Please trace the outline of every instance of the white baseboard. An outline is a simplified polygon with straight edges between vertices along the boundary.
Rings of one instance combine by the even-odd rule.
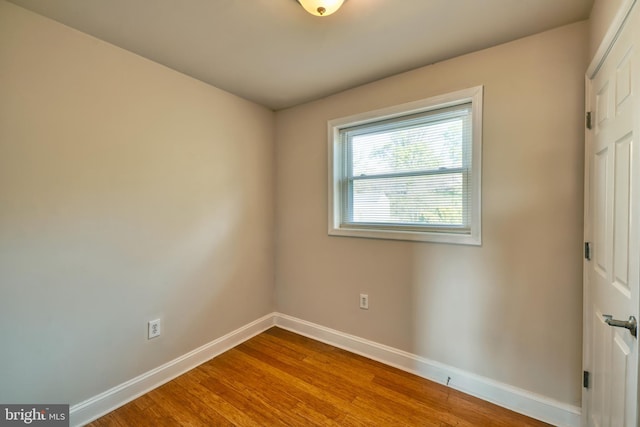
[[[71,407],[70,412],[70,426],[82,426],[104,415],[251,338],[275,325],[299,334],[352,352],[442,384],[447,384],[453,388],[514,411],[560,427],[579,427],[581,422],[581,409],[540,395],[483,377],[406,352],[280,313],[272,313],[196,349],[163,365]]]
[[[258,334],[268,329],[274,325],[274,314],[269,314],[222,337],[200,347],[163,365],[71,407],[70,412],[70,426],[82,426],[100,417],[150,391],[194,368],[220,354],[236,346]]]
[[[283,314],[275,313],[274,318],[276,326],[372,359],[442,384],[446,384],[455,389],[514,411],[559,427],[581,427],[581,408],[483,377],[409,353]]]

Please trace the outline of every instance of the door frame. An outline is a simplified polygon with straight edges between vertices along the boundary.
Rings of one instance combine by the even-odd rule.
[[[617,12],[587,69],[585,76],[585,118],[587,113],[593,111],[591,103],[592,87],[592,80],[600,69],[618,38],[627,19],[638,0],[623,0]],[[589,261],[583,256],[583,346],[582,351],[583,371],[592,372],[591,350],[590,346],[591,328],[589,309],[591,305],[591,298],[589,282]],[[591,225],[592,214],[590,210],[590,187],[591,167],[589,155],[593,140],[593,132],[585,127],[584,203],[584,242],[593,242],[593,236]],[[582,402],[581,425],[587,427],[589,402],[589,395],[587,389],[582,387]],[[640,389],[637,393],[640,397]]]

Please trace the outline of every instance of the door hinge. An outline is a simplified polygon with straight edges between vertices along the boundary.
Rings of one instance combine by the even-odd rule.
[[[588,389],[589,388],[589,384],[590,374],[588,371],[583,371],[583,387]]]
[[[592,129],[592,113],[590,112],[586,112],[585,124],[587,129]]]
[[[584,258],[587,260],[591,260],[592,253],[591,242],[585,242],[584,245]]]

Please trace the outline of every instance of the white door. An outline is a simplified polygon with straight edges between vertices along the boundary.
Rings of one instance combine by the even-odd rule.
[[[585,303],[584,310],[585,328],[584,359],[585,369],[590,372],[589,388],[584,389],[583,408],[583,424],[590,426],[614,426],[637,427],[639,422],[638,407],[638,340],[626,326],[631,326],[630,317],[640,318],[639,278],[640,272],[640,148],[638,141],[640,134],[640,26],[640,5],[632,8],[603,63],[587,83],[587,105],[592,115],[592,129],[587,131],[586,162],[585,236],[592,244],[590,261],[585,261]],[[608,324],[617,319],[617,327]]]

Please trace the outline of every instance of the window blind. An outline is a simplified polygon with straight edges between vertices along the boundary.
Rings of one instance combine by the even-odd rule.
[[[341,224],[356,227],[430,229],[466,234],[470,229],[471,177],[472,155],[471,102],[451,107],[340,129],[343,163]]]

